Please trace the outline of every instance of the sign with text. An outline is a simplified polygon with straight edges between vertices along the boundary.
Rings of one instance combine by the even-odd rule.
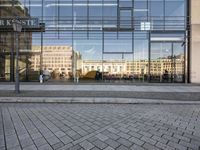
[[[39,19],[37,18],[23,18],[19,17],[21,18],[17,18],[17,21],[20,22],[21,26],[22,25],[23,30],[28,31],[33,31],[33,32],[38,30],[39,32],[41,29],[41,25],[40,27]],[[3,31],[12,31],[13,29],[13,25],[12,25],[14,20],[16,19],[11,17],[12,18],[7,18],[9,17],[1,18],[0,16],[0,30]]]

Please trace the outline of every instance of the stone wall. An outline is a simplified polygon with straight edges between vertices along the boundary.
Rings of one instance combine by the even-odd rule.
[[[200,0],[191,0],[191,42],[190,53],[191,51],[190,59],[189,57],[191,64],[190,62],[191,73],[190,71],[191,81],[193,83],[200,83]]]

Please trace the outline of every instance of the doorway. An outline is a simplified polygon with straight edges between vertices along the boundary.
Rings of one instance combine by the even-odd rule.
[[[183,43],[181,42],[153,42],[151,43],[150,58],[150,81],[153,82],[164,82],[168,83],[175,82],[180,82],[180,83],[184,82],[185,73],[184,70],[185,59],[184,48],[185,50]]]

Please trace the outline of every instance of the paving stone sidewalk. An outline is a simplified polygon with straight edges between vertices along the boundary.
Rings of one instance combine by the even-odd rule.
[[[17,95],[14,91],[14,84],[0,84],[0,97],[37,97],[62,97],[60,98],[67,97],[78,97],[85,98],[89,97],[102,98],[125,98],[148,99],[177,100],[184,101],[200,101],[200,86],[196,85],[189,84],[163,84],[165,85],[157,84],[152,84],[154,85],[149,84],[148,86],[144,85],[106,85],[96,84],[92,85],[84,84],[86,85],[81,84],[77,84],[65,85],[63,84],[59,85],[31,83],[30,84],[26,83],[21,83],[20,87],[21,89],[21,93]]]
[[[33,150],[37,149],[42,150],[98,150],[102,149],[107,150],[159,150],[163,149],[170,150],[200,150],[200,105],[124,105],[112,104],[108,105],[104,104],[46,104],[17,104],[13,103],[9,104],[0,104],[0,149],[17,150]]]
[[[13,97],[33,97],[31,98],[37,97],[41,97],[45,98],[46,97],[55,98],[74,97],[85,98],[90,97],[101,98],[105,97],[106,98],[128,98],[147,99],[152,99],[167,100],[194,101],[200,101],[200,92],[178,92],[180,93],[174,92],[165,92],[167,93],[161,92],[144,92],[124,91],[21,91],[21,93],[19,94],[17,94],[13,91],[0,91],[0,100],[2,96],[3,97],[8,97],[6,98]]]

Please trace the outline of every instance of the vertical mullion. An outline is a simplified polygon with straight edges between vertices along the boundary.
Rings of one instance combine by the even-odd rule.
[[[164,28],[163,28],[165,32],[166,28],[166,0],[163,0],[163,4],[164,10],[163,9],[164,13],[163,11],[164,17],[163,16],[164,23],[163,21]]]
[[[58,23],[57,21],[58,28],[58,32],[57,30],[58,34],[58,39],[60,39],[60,32],[59,28],[60,22],[60,0],[58,0],[57,4],[58,2],[58,11],[57,9],[58,17]]]
[[[15,38],[14,35],[14,31],[12,31],[11,34],[12,47],[11,51],[10,60],[11,65],[10,70],[10,81],[14,81],[14,73],[15,75],[14,71],[14,67],[15,69],[14,64],[15,66],[14,59],[14,47],[15,49],[14,38]],[[14,16],[14,0],[11,1],[12,7],[11,12],[11,16]]]
[[[40,75],[42,75],[43,65],[43,31],[41,31],[41,48],[40,61]],[[44,0],[42,0],[42,9],[41,7],[42,11],[42,15],[41,13],[42,17],[41,20],[42,18],[42,24],[44,21],[44,7],[43,9],[44,5]]]
[[[90,8],[89,5],[89,0],[87,0],[87,39],[89,39],[89,30],[90,18],[89,13],[90,15],[89,8]]]
[[[101,57],[102,65],[102,82],[104,80],[103,77],[104,72],[103,65],[103,59],[104,45],[104,29],[103,31],[104,27],[104,0],[102,0],[102,38],[101,36],[102,44],[102,59]]]
[[[75,71],[74,66],[75,68],[75,61],[74,63],[75,58],[73,57],[75,57],[74,52],[74,0],[71,1],[72,5],[72,17],[71,15],[72,19],[71,17],[72,25],[72,75],[74,83],[75,81],[75,74],[77,74],[73,71]]]
[[[148,53],[149,53],[148,56],[149,56],[148,59],[148,82],[151,82],[151,71],[150,73],[151,69],[151,30],[148,35],[148,48],[149,46],[148,50],[149,48]]]
[[[171,42],[171,83],[174,82],[174,73],[175,67],[174,54],[174,44],[175,43]]]
[[[120,27],[120,11],[119,4],[119,0],[117,0],[117,40],[119,35],[118,34]]]

